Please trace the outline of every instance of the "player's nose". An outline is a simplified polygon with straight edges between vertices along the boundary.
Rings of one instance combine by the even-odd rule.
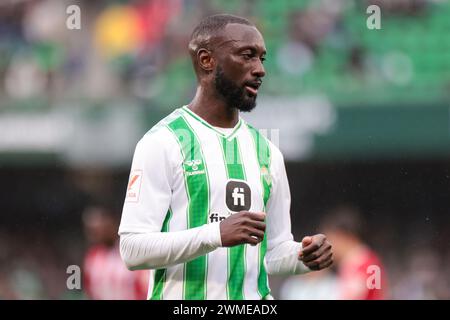
[[[261,78],[265,76],[265,69],[261,61],[259,61],[255,66],[252,71],[252,76],[258,77]]]

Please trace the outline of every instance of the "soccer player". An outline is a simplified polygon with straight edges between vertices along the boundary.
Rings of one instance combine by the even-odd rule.
[[[189,49],[198,82],[196,95],[189,104],[177,109],[152,128],[137,144],[119,230],[121,255],[129,270],[151,269],[148,299],[272,299],[267,274],[297,274],[325,268],[332,264],[331,245],[323,234],[304,237],[301,243],[293,240],[290,222],[290,193],[282,154],[278,148],[240,117],[239,111],[249,112],[255,107],[257,94],[265,73],[263,63],[266,52],[263,37],[256,27],[245,18],[222,14],[208,17],[201,21],[192,33]]]
[[[119,215],[114,208],[101,203],[88,206],[83,213],[83,227],[90,245],[84,260],[83,273],[83,287],[86,294],[89,299],[98,300],[140,300],[145,299],[148,283],[149,270],[140,270],[136,272],[129,271],[124,265],[121,259],[119,249],[119,240],[117,236],[117,230],[119,223]]]
[[[336,294],[338,299],[355,300],[379,300],[388,298],[388,283],[383,264],[378,254],[363,241],[363,224],[361,215],[358,209],[352,206],[342,205],[334,208],[327,213],[323,219],[322,225],[321,229],[326,231],[327,235],[333,243],[334,253],[338,277]]]

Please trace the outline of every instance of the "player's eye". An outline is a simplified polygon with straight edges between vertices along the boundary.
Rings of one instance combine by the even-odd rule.
[[[266,58],[265,57],[261,57],[260,59],[263,64],[264,62],[265,60],[266,62]]]

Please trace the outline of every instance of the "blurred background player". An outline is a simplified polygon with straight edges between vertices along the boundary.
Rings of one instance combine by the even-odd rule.
[[[383,265],[377,253],[366,244],[363,240],[363,225],[359,211],[355,207],[349,206],[338,206],[330,211],[325,216],[323,220],[321,230],[326,233],[333,244],[334,250],[335,264],[337,268],[336,299],[341,299],[374,300],[388,298],[387,283]]]
[[[100,300],[141,300],[146,298],[148,282],[148,271],[129,271],[124,265],[121,259],[119,251],[119,239],[117,235],[117,231],[119,223],[119,217],[116,210],[105,205],[93,205],[86,208],[83,213],[83,225],[87,239],[91,245],[86,254],[84,261],[84,268],[82,269],[84,277],[84,289],[89,299]]]
[[[319,230],[325,233],[333,244],[334,253],[333,254],[335,263],[332,269],[308,274],[302,277],[294,276],[284,281],[280,288],[280,298],[288,300],[371,300],[389,299],[385,269],[378,254],[364,241],[364,227],[361,215],[357,208],[351,205],[339,205],[325,212]]]

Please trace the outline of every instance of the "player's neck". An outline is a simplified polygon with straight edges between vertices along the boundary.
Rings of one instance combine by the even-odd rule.
[[[211,90],[205,90],[202,86],[198,86],[196,94],[194,98],[188,106],[188,108],[198,115],[212,126],[224,128],[232,128],[238,123],[239,119],[239,111],[236,109],[230,109],[223,100],[222,100]]]

